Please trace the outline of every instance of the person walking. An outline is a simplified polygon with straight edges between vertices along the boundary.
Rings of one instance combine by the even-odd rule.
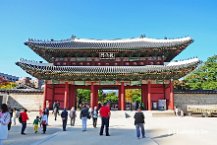
[[[33,127],[35,128],[33,128],[35,133],[39,132],[38,131],[38,126],[40,121],[39,116],[36,116],[36,117],[33,122]]]
[[[90,119],[89,107],[88,109],[87,105],[84,105],[84,106],[81,111],[80,114],[80,118],[82,121],[82,131],[86,131],[87,129],[87,119]]]
[[[8,125],[10,121],[10,113],[8,112],[8,108],[6,104],[2,104],[1,106],[0,117],[0,145],[4,145],[2,144],[2,140],[6,140],[8,137]]]
[[[93,127],[96,128],[97,124],[98,112],[97,107],[96,105],[91,113],[93,121]]]
[[[52,106],[53,112],[51,113],[54,113],[54,109],[55,109],[57,103],[55,102],[57,101],[54,101]]]
[[[72,107],[70,111],[69,118],[70,116],[70,125],[73,126],[75,125],[75,121],[77,114],[76,116],[76,111],[74,107]]]
[[[136,133],[138,140],[140,137],[140,131],[141,129],[142,137],[143,138],[145,138],[145,133],[144,126],[145,120],[144,122],[145,118],[145,117],[142,111],[141,110],[140,106],[137,110],[137,111],[134,116],[135,121],[134,122],[134,123],[136,127]]]
[[[56,103],[57,110],[57,114],[60,115],[59,111],[60,109],[60,102],[58,100]]]
[[[48,121],[48,117],[45,111],[44,110],[41,120],[41,124],[43,128],[42,132],[43,130],[43,134],[45,134],[47,129]]]
[[[44,112],[47,116],[47,123],[48,125],[49,112],[49,107],[47,106],[44,111]]]
[[[22,126],[21,130],[21,134],[24,135],[25,135],[24,131],[25,131],[27,125],[27,121],[29,118],[27,112],[27,111],[25,108],[24,111],[20,113],[21,121]]]
[[[106,104],[108,103],[104,103],[100,110],[101,121],[102,121],[99,135],[102,136],[103,135],[104,127],[105,125],[106,136],[110,136],[109,131],[109,126],[110,112],[110,107]]]
[[[8,106],[8,111],[10,114],[10,122],[8,124],[8,130],[12,129],[11,128],[12,121],[13,115],[13,109],[9,107]]]
[[[66,109],[65,107],[61,114],[62,121],[63,131],[66,131],[67,121],[68,117],[68,113]]]
[[[19,113],[17,109],[15,107],[13,110],[13,125],[16,125],[16,120],[19,116]]]

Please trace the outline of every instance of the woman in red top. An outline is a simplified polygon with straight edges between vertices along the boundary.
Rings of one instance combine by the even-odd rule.
[[[21,134],[24,135],[25,135],[24,131],[25,131],[27,123],[28,118],[29,119],[27,114],[27,110],[25,108],[23,113],[22,111],[20,114],[22,121],[22,125]]]

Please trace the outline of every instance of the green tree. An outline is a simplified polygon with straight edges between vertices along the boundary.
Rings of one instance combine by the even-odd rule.
[[[90,90],[86,89],[77,89],[77,94],[78,100],[79,100],[84,103],[86,103],[90,102]]]
[[[141,102],[141,89],[133,89],[132,92],[132,101],[135,102]]]
[[[117,103],[118,101],[118,96],[114,93],[116,92],[110,92],[112,93],[107,93],[104,101],[106,102]]]
[[[189,75],[183,80],[185,84],[185,88],[188,88],[194,90],[198,89],[207,90],[217,90],[217,55],[215,55],[213,56],[208,58],[206,62],[199,67],[199,68]]]

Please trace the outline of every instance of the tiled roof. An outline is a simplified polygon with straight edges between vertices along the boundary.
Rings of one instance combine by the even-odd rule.
[[[84,50],[91,49],[102,49],[100,50],[107,49],[133,49],[154,48],[171,47],[189,44],[193,41],[192,38],[188,37],[183,37],[185,38],[171,39],[162,39],[142,38],[123,39],[113,40],[107,40],[87,39],[81,39],[75,38],[64,40],[54,40],[46,41],[30,39],[24,43],[27,45],[30,47],[40,48],[55,49],[86,49]]]
[[[195,58],[194,59],[186,60],[182,61],[174,62],[173,64],[161,65],[157,65],[135,66],[55,66],[50,64],[33,62],[25,60],[22,60],[16,63],[16,64],[35,77],[42,79],[48,80],[51,79],[60,79],[58,80],[65,79],[73,80],[92,79],[98,80],[103,79],[103,80],[110,79],[134,79],[132,80],[148,79],[150,76],[150,79],[159,79],[157,78],[164,79],[178,79],[184,76],[195,68],[200,63],[199,59]]]

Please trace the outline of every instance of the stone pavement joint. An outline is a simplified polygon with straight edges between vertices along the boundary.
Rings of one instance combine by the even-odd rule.
[[[57,134],[61,132],[57,132],[55,133],[54,133],[45,138],[44,139],[30,145],[39,145],[53,138],[57,135],[59,135]]]

